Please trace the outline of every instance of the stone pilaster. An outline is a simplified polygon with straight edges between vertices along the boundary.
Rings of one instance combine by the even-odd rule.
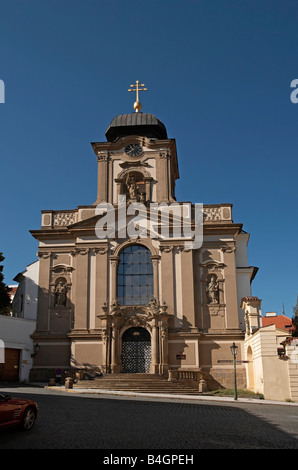
[[[36,331],[42,333],[48,332],[49,328],[49,300],[50,292],[49,293],[50,282],[51,252],[42,252],[41,250],[38,254],[40,261],[39,275],[38,298],[38,311],[37,320]]]
[[[195,327],[195,311],[194,290],[194,286],[193,271],[194,273],[193,264],[193,251],[190,249],[185,249],[183,246],[180,253],[181,259],[181,281],[182,287],[182,309],[184,320],[193,327]]]
[[[109,273],[108,264],[108,244],[102,244],[102,246],[94,249],[96,257],[96,277],[95,308],[96,316],[100,313],[103,305],[107,302],[108,298],[108,271]],[[94,324],[96,329],[101,326],[101,322],[97,316]]]
[[[89,279],[88,264],[89,258],[88,254],[89,252],[88,248],[77,248],[74,253],[75,263],[75,282],[76,286],[75,297],[74,320],[74,330],[87,330],[88,326],[88,285]]]
[[[108,156],[107,152],[100,152],[97,157],[98,167],[98,179],[97,198],[96,203],[107,202],[108,202]]]
[[[157,195],[157,201],[160,202],[168,202],[169,200],[169,184],[168,165],[168,161],[169,157],[167,152],[161,152],[159,156],[159,158],[157,158],[157,172],[158,176]]]
[[[156,321],[155,319],[152,325],[151,338],[151,361],[150,372],[156,374],[154,373],[158,373],[159,359],[159,348],[158,331],[159,333],[158,326]]]
[[[158,255],[152,255],[151,258],[153,266],[153,271],[154,291],[154,298],[159,301],[159,270],[160,258],[162,258]]]
[[[162,293],[161,303],[165,302],[168,307],[168,313],[172,315],[175,313],[175,303],[174,282],[175,278],[173,258],[173,246],[167,245],[161,245],[160,249],[162,253],[161,258],[161,277]]]
[[[223,262],[225,266],[224,272],[225,274],[225,284],[224,282],[225,292],[226,314],[225,321],[227,329],[240,329],[239,321],[238,308],[237,295],[237,291],[236,278],[237,280],[236,269],[235,256],[236,246],[228,246],[222,248],[223,254]]]
[[[115,255],[111,255],[109,258],[110,262],[111,275],[110,277],[111,281],[110,292],[110,303],[113,303],[117,298],[117,269],[120,259],[119,257]]]

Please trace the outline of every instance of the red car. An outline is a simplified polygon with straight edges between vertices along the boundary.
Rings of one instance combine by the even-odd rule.
[[[9,427],[15,426],[19,426],[23,430],[30,430],[33,426],[35,422],[38,412],[38,406],[34,401],[27,399],[18,398],[14,398],[9,395],[5,395],[0,392],[0,430]]]

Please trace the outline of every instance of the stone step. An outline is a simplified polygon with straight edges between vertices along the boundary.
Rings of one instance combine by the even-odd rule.
[[[92,379],[89,381],[94,381],[94,380],[102,382],[130,382],[128,381],[137,382],[167,382],[168,380],[162,377],[158,377],[154,378],[150,377],[111,377],[106,376],[106,377]]]
[[[197,395],[199,394],[198,390],[194,389],[193,390],[181,388],[171,388],[167,389],[163,388],[149,388],[131,387],[127,388],[121,387],[96,387],[84,387],[92,390],[111,391],[129,392],[142,393],[149,393],[166,394],[170,394],[193,395]],[[77,385],[74,385],[74,389],[77,388],[83,388]]]
[[[123,389],[138,388],[147,389],[151,388],[168,389],[183,389],[196,390],[195,388],[182,384],[170,384],[172,383],[166,384],[153,383],[147,384],[143,383],[125,383],[105,382],[84,381],[84,383],[80,382],[76,385],[81,388],[83,387],[86,388],[113,388]]]
[[[198,389],[185,383],[179,382],[170,382],[163,376],[151,374],[109,374],[102,377],[91,380],[82,380],[74,384],[74,388],[84,388],[115,391],[128,391],[142,393],[158,393],[181,394],[199,394]]]

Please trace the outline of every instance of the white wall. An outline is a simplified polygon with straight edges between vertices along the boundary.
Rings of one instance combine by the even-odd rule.
[[[38,296],[39,260],[27,266],[25,271],[18,275],[15,279],[20,279],[18,288],[13,301],[13,317],[0,315],[0,339],[4,344],[4,348],[20,349],[19,381],[28,381],[30,370],[32,366],[33,341],[30,337],[36,328]]]
[[[36,321],[13,317],[0,315],[0,334],[1,346],[4,342],[4,348],[21,349],[19,369],[19,381],[28,381],[30,370],[32,366],[32,360],[31,355],[33,352],[33,342],[30,337],[36,328]]]
[[[248,264],[247,246],[249,238],[249,234],[245,233],[240,233],[235,237],[236,243],[237,248],[235,254],[236,272],[237,292],[238,312],[239,316],[239,320],[242,331],[245,331],[245,324],[244,320],[245,312],[240,308],[242,298],[247,296],[251,296],[251,283],[250,281],[252,269]]]
[[[22,274],[22,281],[20,282],[13,301],[13,316],[34,320],[38,319],[37,318],[38,292],[39,264],[39,260],[25,267],[27,268]]]
[[[291,398],[290,384],[289,379],[289,364],[287,360],[283,360],[278,357],[276,335],[276,328],[274,324],[266,327],[261,328],[252,335],[246,337],[245,344],[245,351],[247,351],[249,346],[252,348],[252,357],[245,356],[251,361],[247,366],[247,373],[249,367],[253,370],[254,376],[253,390],[257,393],[263,393],[265,398],[269,400],[275,400],[284,401]],[[249,386],[250,390],[253,387]]]
[[[240,233],[234,238],[236,239],[236,243],[237,249],[235,253],[235,258],[236,266],[239,267],[246,267],[249,265],[248,263],[247,246],[249,238],[249,234],[245,233]]]

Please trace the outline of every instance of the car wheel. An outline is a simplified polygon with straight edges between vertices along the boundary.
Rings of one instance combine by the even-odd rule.
[[[24,413],[21,425],[21,429],[25,431],[26,431],[30,430],[33,426],[35,422],[36,418],[36,414],[34,409],[32,408],[27,408]]]

